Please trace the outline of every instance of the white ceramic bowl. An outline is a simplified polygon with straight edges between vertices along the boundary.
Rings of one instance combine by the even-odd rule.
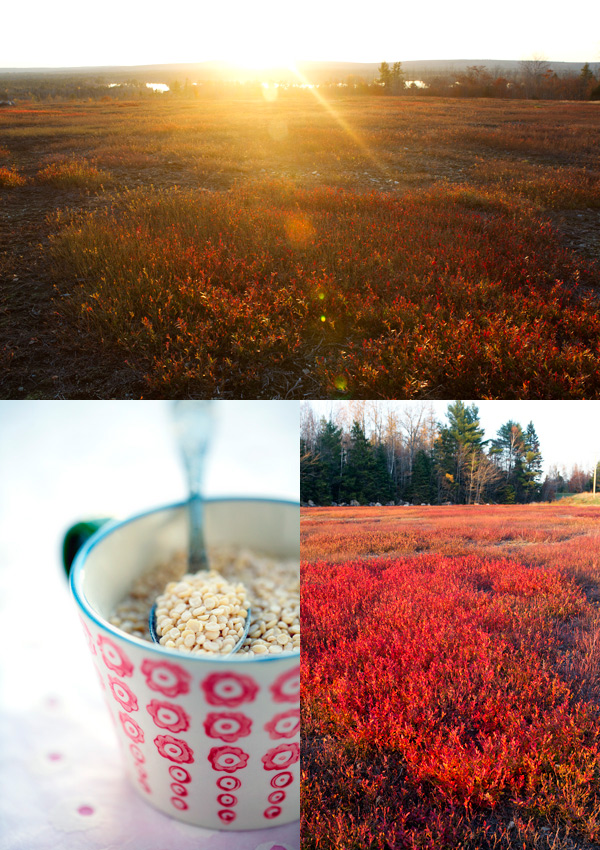
[[[112,626],[107,618],[141,573],[187,547],[187,511],[185,505],[174,505],[101,528],[80,551],[71,570],[71,586],[123,754],[126,770],[137,791],[152,805],[174,818],[211,829],[248,830],[288,823],[299,819],[299,652],[253,657],[208,658],[188,655],[140,640]],[[299,505],[289,502],[252,499],[208,500],[205,507],[205,530],[207,545],[238,545],[261,554],[283,557],[299,557]]]

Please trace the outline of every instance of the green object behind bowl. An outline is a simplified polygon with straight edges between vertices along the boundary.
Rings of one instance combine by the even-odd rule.
[[[95,532],[108,522],[111,522],[111,518],[103,518],[101,519],[92,519],[85,521],[81,521],[72,526],[66,533],[64,539],[62,552],[64,569],[68,577],[72,564],[79,550]]]

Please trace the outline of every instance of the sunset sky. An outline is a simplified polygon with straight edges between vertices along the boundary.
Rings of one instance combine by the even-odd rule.
[[[482,4],[473,0],[458,0],[452,3],[433,0],[424,5],[382,0],[376,4],[349,4],[340,0],[304,0],[300,3],[283,3],[278,0],[232,0],[228,3],[187,2],[173,4],[135,3],[130,0],[106,0],[99,6],[74,0],[32,0],[25,4],[5,4],[2,16],[3,35],[0,67],[50,67],[153,64],[223,60],[252,65],[290,63],[296,60],[326,60],[368,62],[437,59],[524,59],[537,55],[555,61],[600,62],[600,8],[596,0],[573,0],[568,5],[552,3],[543,6],[532,0],[506,0],[501,4]]]

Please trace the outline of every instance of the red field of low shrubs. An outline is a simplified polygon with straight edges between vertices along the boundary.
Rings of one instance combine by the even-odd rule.
[[[0,192],[12,225],[4,259],[8,283],[0,292],[5,339],[0,355],[4,397],[19,398],[442,398],[594,398],[600,395],[600,321],[598,317],[600,181],[598,111],[594,103],[415,97],[337,97],[326,103],[309,91],[267,102],[263,97],[164,99],[114,103],[54,102],[51,110],[29,103],[0,114]]]
[[[303,829],[303,850],[399,850],[403,848],[589,848],[600,844],[600,685],[600,622],[596,602],[600,580],[600,509],[555,506],[518,506],[503,508],[316,509],[303,511]],[[331,556],[326,542],[331,530]]]
[[[530,212],[516,211],[501,193],[462,187],[409,194],[400,199],[377,192],[363,194],[337,189],[300,189],[281,182],[260,182],[226,195],[148,191],[124,196],[103,212],[95,211],[63,230],[52,248],[60,269],[85,282],[74,292],[73,307],[106,340],[145,361],[153,393],[230,392],[243,397],[270,397],[275,373],[285,385],[282,396],[303,380],[303,370],[314,364],[315,396],[324,397],[340,392],[360,397],[413,398],[432,391],[439,396],[587,397],[600,391],[600,326],[595,307],[596,269],[560,246],[550,225]]]

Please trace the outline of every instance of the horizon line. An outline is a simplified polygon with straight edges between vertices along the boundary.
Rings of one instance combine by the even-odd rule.
[[[229,59],[219,59],[195,60],[171,62],[136,63],[77,65],[17,65],[0,67],[0,73],[15,71],[32,71],[61,70],[70,71],[93,70],[108,70],[128,68],[138,68],[143,69],[184,66],[221,65],[244,68],[245,64]],[[518,63],[534,61],[542,61],[551,64],[577,64],[600,65],[600,60],[564,59],[549,59],[545,57],[529,57],[516,59],[498,58],[462,57],[460,58],[440,58],[393,60],[399,61],[403,64],[414,63],[444,63],[448,64],[470,62],[497,63]],[[287,63],[270,63],[256,70],[267,70],[273,68],[290,68],[296,65],[318,64],[339,65],[358,65],[371,66],[380,64],[388,59],[380,59],[371,61],[348,59],[295,59]]]

